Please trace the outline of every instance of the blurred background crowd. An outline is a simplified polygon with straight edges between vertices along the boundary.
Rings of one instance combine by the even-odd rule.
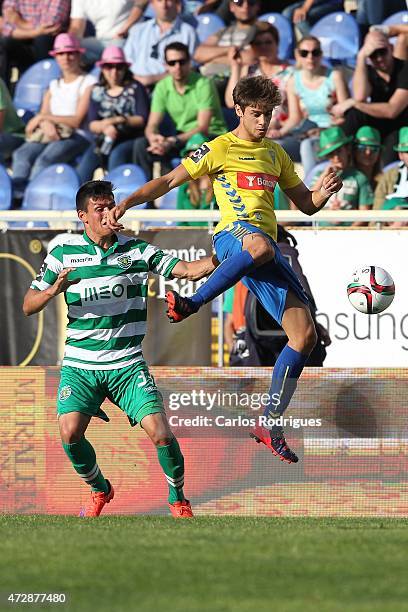
[[[105,174],[119,187],[123,182],[131,191],[146,180],[172,169],[183,156],[190,155],[203,143],[237,126],[231,92],[240,77],[263,74],[275,82],[282,92],[282,104],[274,113],[268,136],[280,143],[296,162],[298,171],[308,186],[318,185],[320,174],[328,162],[337,167],[343,178],[344,187],[327,205],[333,209],[399,208],[408,206],[408,13],[406,0],[304,0],[295,3],[281,0],[34,0],[2,0],[0,23],[0,209],[36,207],[35,187],[69,181],[74,191],[80,183]],[[187,184],[161,201],[160,206],[185,209],[212,208],[214,204],[209,178]],[[288,208],[292,205],[278,189],[275,208]],[[44,196],[40,207],[50,208],[58,204],[44,205]]]

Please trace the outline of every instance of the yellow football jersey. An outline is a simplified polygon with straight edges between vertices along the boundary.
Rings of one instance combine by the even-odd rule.
[[[276,240],[277,229],[274,208],[274,190],[277,182],[283,190],[297,186],[302,181],[294,170],[293,162],[281,146],[268,139],[255,143],[238,138],[231,131],[203,145],[190,157],[183,159],[182,163],[193,180],[207,173],[212,181],[215,196],[221,213],[221,221],[216,225],[215,233],[227,228],[233,221],[245,221],[258,227]]]

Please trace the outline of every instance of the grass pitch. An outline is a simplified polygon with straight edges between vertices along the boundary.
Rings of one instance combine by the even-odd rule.
[[[20,609],[109,612],[259,612],[275,610],[281,612],[392,612],[408,611],[408,533],[406,520],[392,519],[354,519],[202,517],[189,521],[155,516],[101,517],[92,521],[62,516],[23,516],[1,515],[0,520],[0,589],[1,595],[0,610]],[[68,604],[7,605],[6,598],[12,593],[66,592]]]

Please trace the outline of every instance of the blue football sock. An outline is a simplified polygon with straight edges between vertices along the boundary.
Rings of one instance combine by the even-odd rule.
[[[273,369],[273,373],[269,395],[271,399],[269,404],[263,414],[269,418],[276,418],[283,414],[287,407],[296,389],[298,379],[308,358],[308,355],[298,352],[286,345],[281,352],[277,360]],[[282,435],[282,427],[275,426],[271,428],[272,435]]]
[[[190,299],[191,302],[197,309],[205,303],[209,302],[222,293],[234,285],[243,277],[253,269],[255,265],[254,261],[251,255],[247,250],[243,251],[226,259],[218,266],[205,283],[202,284],[194,295]]]

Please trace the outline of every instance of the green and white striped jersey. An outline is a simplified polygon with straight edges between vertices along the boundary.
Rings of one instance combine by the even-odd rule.
[[[143,360],[141,344],[146,332],[147,316],[148,275],[149,270],[168,278],[179,260],[142,240],[119,235],[115,243],[106,252],[90,240],[85,231],[82,236],[73,236],[51,250],[44,261],[39,274],[31,285],[31,289],[44,290],[54,284],[59,273],[65,268],[74,267],[77,271],[70,273],[70,278],[81,278],[80,282],[71,286],[64,294],[68,309],[67,336],[63,364],[89,370],[104,370],[121,368]]]

